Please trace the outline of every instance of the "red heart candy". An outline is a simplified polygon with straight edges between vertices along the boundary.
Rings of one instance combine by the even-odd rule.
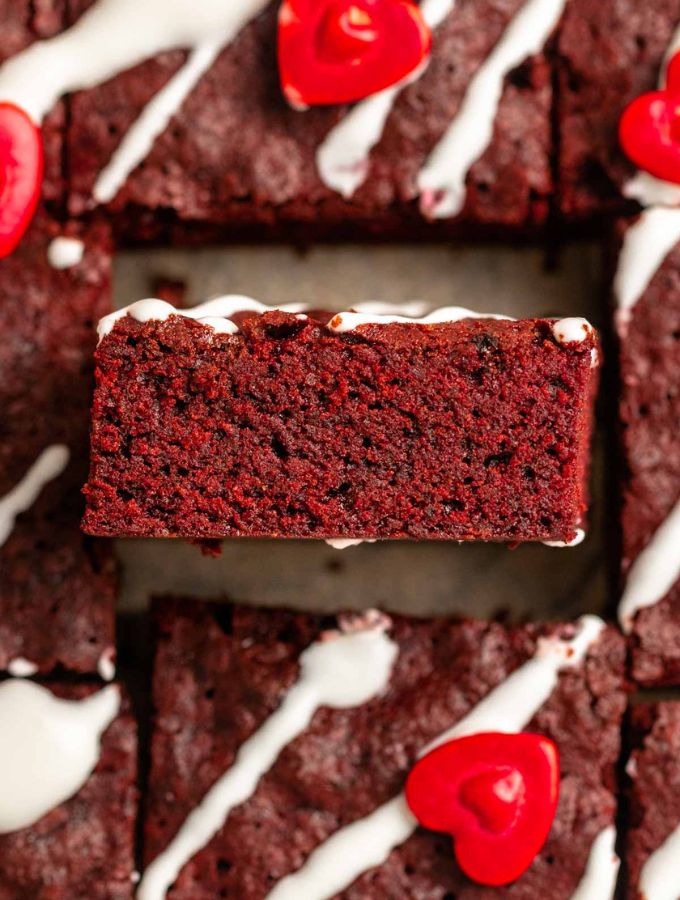
[[[421,66],[430,52],[431,35],[418,6],[410,0],[284,0],[279,11],[278,53],[281,84],[287,100],[295,107],[353,102],[401,81]]]
[[[408,806],[420,824],[429,829],[449,833],[453,839],[455,856],[462,871],[473,880],[486,885],[501,886],[515,880],[527,869],[547,839],[556,812],[559,792],[559,754],[555,743],[543,736],[531,734],[481,733],[453,740],[434,749],[417,762],[408,777],[405,790]]]
[[[0,103],[0,258],[9,255],[19,243],[31,220],[39,199],[43,168],[43,151],[40,130],[23,110],[11,103]]]
[[[667,88],[643,94],[630,103],[622,115],[619,125],[619,139],[625,153],[637,167],[665,181],[680,183],[680,52],[671,59],[667,69]]]

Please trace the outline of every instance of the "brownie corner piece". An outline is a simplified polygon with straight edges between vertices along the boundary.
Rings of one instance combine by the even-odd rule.
[[[0,262],[0,406],[4,412],[0,442],[0,567],[4,576],[0,588],[0,671],[48,673],[58,668],[93,674],[114,652],[115,565],[109,543],[85,538],[78,528],[83,506],[80,490],[86,477],[89,399],[91,394],[96,321],[110,309],[110,252],[108,228],[103,224],[58,223],[41,209],[15,253]]]
[[[21,679],[0,681],[0,728],[4,729],[1,754],[6,761],[3,778],[11,778],[0,799],[0,896],[9,900],[132,900],[134,892],[134,847],[138,800],[137,777],[137,733],[128,698],[118,684],[100,688],[57,682],[41,685]],[[20,752],[10,745],[14,742],[20,745]],[[24,786],[24,794],[16,786]]]
[[[541,699],[532,700],[516,723],[557,742],[561,760],[560,802],[551,835],[531,865],[511,887],[493,889],[498,898],[521,896],[533,900],[570,900],[593,858],[606,865],[600,875],[613,889],[617,868],[613,857],[616,778],[625,695],[623,690],[624,642],[620,634],[591,616],[576,623],[507,628],[497,623],[442,619],[416,619],[372,613],[324,616],[161,597],[153,606],[158,640],[154,667],[152,759],[145,825],[145,862],[142,887],[167,890],[176,899],[207,900],[223,892],[246,898],[305,895],[296,878],[320,847],[333,854],[332,835],[381,809],[384,816],[420,752],[436,736],[463,723],[482,701],[494,708],[494,689],[533,671],[537,651],[556,674]],[[333,874],[316,896],[405,898],[449,893],[463,900],[481,900],[489,889],[470,881],[455,864],[449,837],[409,825],[406,835],[377,862],[376,847],[392,829],[387,823],[372,834],[371,864],[359,863],[367,843],[344,845],[344,860],[331,857],[323,868]],[[223,783],[246,756],[254,763],[252,739],[283,707],[296,708],[298,684],[309,675],[307,659],[331,651],[322,671],[333,671],[336,642],[351,635],[367,640],[361,654],[361,678],[373,686],[358,699],[316,709],[305,725],[304,716],[260,773],[236,805],[228,806],[235,784]],[[211,799],[199,815],[206,840],[189,854],[183,841],[185,822],[210,791]]]
[[[630,714],[629,733],[632,750],[626,768],[628,780],[628,826],[625,843],[627,899],[641,900],[658,896],[659,889],[668,887],[675,877],[675,861],[680,847],[680,702],[672,700],[646,703],[640,702],[633,705]]]
[[[574,542],[582,532],[585,514],[593,397],[597,386],[599,353],[597,335],[584,319],[516,321],[437,309],[430,318],[403,320],[357,313],[325,314],[275,311],[254,302],[244,311],[238,298],[223,298],[186,312],[157,301],[143,301],[104,320],[100,329],[85,530],[94,535],[220,537],[380,538]]]

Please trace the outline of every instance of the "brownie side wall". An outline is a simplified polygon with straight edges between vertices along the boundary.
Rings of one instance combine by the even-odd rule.
[[[238,336],[221,335],[180,316],[143,325],[126,316],[102,342],[97,353],[98,381],[93,408],[92,457],[85,530],[94,534],[217,537],[237,535],[300,537],[352,536],[505,540],[572,539],[584,506],[580,450],[584,437],[584,407],[590,404],[593,338],[566,349],[555,342],[548,321],[470,320],[442,326],[371,326],[358,333],[335,335],[313,321],[277,312],[246,320]]]

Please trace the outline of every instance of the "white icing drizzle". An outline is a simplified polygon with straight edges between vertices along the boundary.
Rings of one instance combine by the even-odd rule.
[[[155,320],[165,320],[172,315],[188,317],[216,330],[232,334],[238,333],[238,326],[227,317],[239,312],[248,311],[263,313],[279,310],[301,315],[308,305],[301,303],[292,303],[271,307],[251,298],[239,295],[226,295],[187,309],[177,309],[167,302],[152,298],[141,300],[108,315],[100,320],[98,327],[99,340],[109,334],[119,319],[129,316],[140,322]],[[401,305],[368,301],[356,304],[356,310],[368,310],[364,312],[343,312],[335,314],[328,326],[330,330],[340,333],[351,331],[363,324],[415,323],[425,325],[457,321],[468,318],[505,320],[514,321],[508,316],[481,313],[459,307],[441,307],[425,315],[410,315],[390,314],[389,310],[406,310],[419,313],[426,307],[418,302]]]
[[[628,573],[625,587],[618,609],[618,616],[621,627],[627,633],[631,632],[636,614],[642,609],[655,605],[665,596],[680,576],[680,498],[667,517],[655,532],[651,539],[634,561]]]
[[[387,88],[356,104],[340,122],[327,135],[317,151],[316,162],[320,178],[327,187],[338,192],[346,199],[350,199],[368,175],[370,153],[382,136],[386,122],[398,96],[406,85],[415,82],[426,69],[424,65],[402,83]],[[423,0],[419,7],[424,20],[431,30],[436,29],[453,11],[457,0]]]
[[[350,312],[337,313],[328,324],[328,328],[336,333],[344,333],[352,331],[361,326],[369,324],[376,324],[383,325],[399,323],[404,324],[409,323],[423,325],[428,325],[453,322],[471,318],[476,319],[488,319],[514,321],[510,317],[502,315],[481,313],[460,307],[440,307],[421,317],[413,317],[395,314],[387,315],[382,315],[370,313]]]
[[[309,858],[298,871],[281,880],[269,894],[267,900],[325,900],[344,890],[363,873],[383,863],[394,848],[405,841],[415,831],[418,823],[409,810],[403,792],[365,817],[339,830],[313,851]],[[581,664],[589,649],[599,637],[604,627],[602,620],[594,616],[584,616],[579,620],[576,635],[568,642],[555,637],[541,640],[534,656],[494,689],[458,723],[434,739],[421,753],[426,752],[454,738],[475,733],[490,731],[517,733],[523,729],[547,700],[557,685],[560,670]]]
[[[47,250],[47,256],[49,264],[54,268],[59,270],[71,268],[79,264],[83,259],[85,247],[83,241],[76,238],[64,236],[59,236],[51,241]]]
[[[472,78],[456,117],[429,157],[418,176],[422,212],[429,217],[436,218],[454,217],[463,209],[466,193],[466,180],[469,170],[489,146],[506,76],[526,59],[540,51],[557,25],[565,7],[566,0],[526,0],[491,53]]]
[[[584,875],[571,900],[613,900],[620,864],[620,860],[615,852],[616,834],[615,826],[608,826],[601,831],[593,842]]]
[[[354,539],[350,538],[346,539],[342,538],[334,538],[332,539],[326,539],[325,543],[333,549],[340,551],[366,543],[371,544],[376,543],[376,539]]]
[[[69,449],[64,445],[57,444],[49,446],[44,450],[15,487],[7,494],[0,498],[0,547],[4,544],[12,532],[17,517],[31,507],[46,484],[61,474],[67,466],[69,458]]]
[[[586,537],[585,529],[577,528],[575,537],[570,541],[547,541],[541,542],[546,546],[554,548],[571,548],[580,545]]]
[[[187,818],[170,845],[153,861],[144,874],[137,895],[140,900],[160,900],[176,879],[181,869],[214,835],[224,824],[231,810],[248,799],[256,790],[259,780],[272,766],[283,749],[308,727],[316,711],[323,706],[339,709],[363,705],[387,688],[398,649],[385,632],[390,620],[378,613],[372,612],[353,623],[349,631],[329,633],[306,649],[300,656],[300,676],[285,696],[280,706],[240,748],[232,766],[210,789],[200,804]]]
[[[125,316],[129,316],[140,322],[147,322],[153,320],[165,320],[173,315],[181,316],[193,319],[219,332],[234,334],[239,332],[238,326],[227,318],[238,312],[249,311],[263,313],[278,309],[289,312],[298,312],[304,308],[304,304],[297,303],[285,304],[278,307],[270,307],[246,296],[238,295],[226,295],[205,302],[197,306],[186,309],[177,309],[167,302],[153,298],[141,300],[105,316],[99,322],[97,331],[100,340],[111,332],[117,321]]]
[[[640,171],[623,186],[622,192],[625,197],[636,200],[643,206],[677,206],[680,202],[680,185],[661,180],[644,171]],[[680,25],[675,31],[667,48],[660,69],[658,81],[659,88],[663,88],[666,83],[667,66],[671,59],[680,48]]]
[[[10,661],[7,667],[7,670],[10,675],[17,678],[26,678],[35,675],[39,669],[38,665],[31,661],[23,657],[16,657]]]
[[[561,344],[580,343],[593,334],[593,329],[589,322],[584,318],[578,317],[572,317],[555,321],[551,326],[555,339]]]
[[[97,669],[99,676],[105,681],[111,681],[115,678],[116,672],[115,660],[116,654],[115,648],[110,647],[105,649],[98,660]]]
[[[619,331],[623,336],[632,314],[632,309],[649,286],[654,276],[667,256],[680,239],[680,210],[662,207],[653,207],[644,211],[633,225],[628,228],[625,234],[614,281],[614,293],[617,305],[617,326]]]
[[[29,827],[48,812],[74,795],[81,789],[98,763],[100,752],[100,738],[116,716],[120,705],[120,693],[117,686],[111,686],[80,701],[65,700],[55,697],[49,690],[32,682],[21,680],[9,680],[0,684],[0,835]]]
[[[680,895],[680,826],[678,826],[648,858],[642,868],[638,888],[639,893],[644,900],[677,900]]]

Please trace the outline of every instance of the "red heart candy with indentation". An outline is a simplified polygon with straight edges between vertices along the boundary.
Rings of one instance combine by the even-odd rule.
[[[517,879],[530,865],[546,841],[556,813],[559,791],[559,754],[554,742],[543,736],[532,734],[481,733],[453,740],[434,749],[417,762],[408,777],[405,790],[408,806],[420,824],[429,829],[449,833],[453,839],[455,856],[462,871],[473,880],[486,885],[501,886]]]
[[[279,11],[278,52],[281,85],[287,100],[295,107],[353,102],[402,81],[424,64],[430,52],[431,34],[418,6],[410,0],[284,0]]]
[[[630,103],[620,119],[619,128],[620,143],[625,153],[637,167],[662,180],[680,184],[680,52],[671,59],[667,69],[667,83],[665,88],[643,94]]]
[[[8,255],[14,250],[30,223],[39,199],[43,168],[43,150],[40,131],[25,111],[11,103],[0,103],[0,258]]]

